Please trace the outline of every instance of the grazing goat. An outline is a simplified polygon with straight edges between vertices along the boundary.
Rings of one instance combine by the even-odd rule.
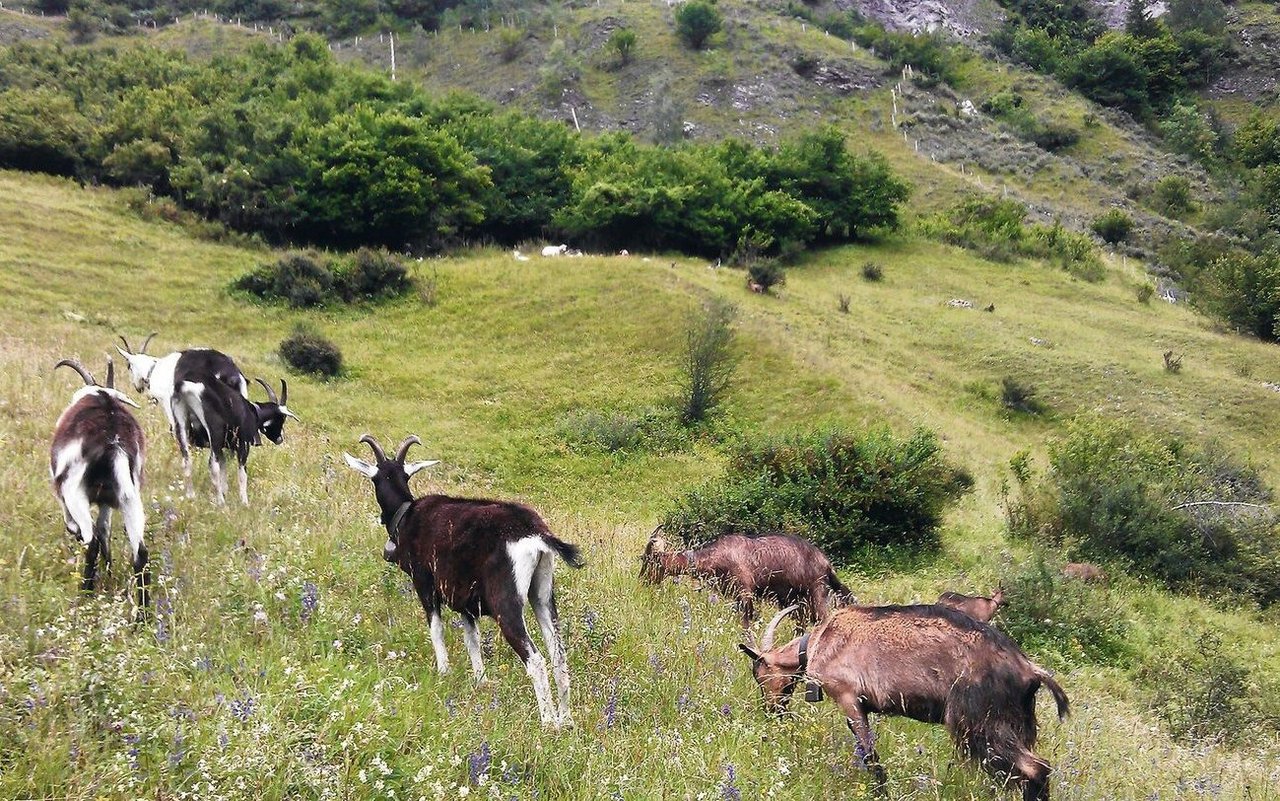
[[[114,365],[108,360],[106,386],[99,386],[91,374],[77,361],[64,358],[54,368],[68,366],[77,371],[85,383],[56,421],[50,452],[50,474],[54,491],[63,510],[65,528],[87,547],[81,590],[89,592],[94,589],[99,556],[107,567],[110,563],[109,533],[113,508],[121,511],[130,547],[133,571],[137,584],[138,616],[142,617],[148,607],[149,574],[147,549],[143,541],[145,517],[141,494],[146,438],[128,407],[139,405],[114,388]],[[99,506],[96,524],[91,517],[91,504]]]
[[[1024,801],[1048,801],[1050,765],[1032,752],[1037,734],[1035,695],[1042,685],[1054,695],[1060,720],[1068,714],[1070,704],[1064,691],[1048,672],[1031,662],[1012,639],[1001,632],[958,611],[938,605],[909,606],[857,606],[840,609],[809,632],[775,649],[772,637],[779,621],[795,607],[781,611],[767,627],[759,650],[739,645],[749,658],[767,710],[776,713],[784,712],[796,684],[805,680],[815,701],[825,690],[840,707],[881,795],[886,791],[886,775],[877,757],[868,713],[905,716],[923,722],[943,724],[962,753],[997,776],[1009,776],[1022,784]]]
[[[259,432],[276,444],[282,444],[284,419],[299,419],[287,406],[287,386],[282,379],[282,398],[278,400],[270,386],[258,379],[267,391],[269,401],[261,404],[249,401],[248,382],[231,357],[213,349],[193,348],[158,357],[145,354],[146,348],[154,336],[153,331],[135,354],[124,336],[119,337],[125,348],[117,348],[127,362],[135,389],[146,394],[163,409],[182,456],[186,495],[193,498],[190,447],[210,447],[210,470],[220,504],[225,502],[226,483],[223,471],[223,450],[234,450],[238,457],[241,501],[247,506],[247,469],[248,447],[259,444]]]
[[[576,569],[583,565],[578,548],[555,537],[535,511],[521,504],[493,500],[456,498],[433,494],[413,499],[407,479],[437,461],[404,462],[409,447],[421,441],[414,435],[404,439],[393,459],[388,459],[377,441],[367,433],[360,440],[371,447],[376,461],[371,464],[344,452],[346,464],[372,481],[388,539],[383,550],[384,559],[397,565],[410,576],[421,604],[430,621],[431,638],[439,672],[449,670],[440,610],[443,604],[461,614],[465,644],[477,682],[484,675],[477,621],[483,615],[494,617],[505,639],[521,660],[533,684],[543,726],[572,725],[569,703],[569,674],[553,590],[554,559],[557,555]],[[525,627],[524,606],[531,605],[549,654],[558,691],[558,710],[552,699],[546,664]]]
[[[834,593],[841,602],[854,603],[852,592],[841,583],[828,559],[819,548],[799,537],[780,533],[751,536],[736,534],[723,535],[702,548],[672,552],[659,527],[652,535],[641,558],[641,578],[650,583],[658,583],[667,577],[688,574],[716,584],[734,598],[746,632],[756,616],[755,598],[772,600],[780,606],[796,603],[803,611],[801,619],[811,623],[824,618],[830,609],[830,594]]]
[[[218,378],[216,372],[201,372],[217,359],[193,360],[190,370],[182,359],[175,374],[176,386],[172,403],[175,417],[174,432],[182,458],[188,497],[192,496],[190,447],[209,448],[209,465],[219,505],[225,503],[226,485],[224,450],[234,451],[238,464],[238,479],[241,502],[248,506],[247,485],[247,463],[250,447],[260,445],[260,434],[278,445],[283,443],[283,428],[286,418],[299,419],[287,406],[287,383],[282,379],[282,395],[278,398],[271,386],[259,378],[255,379],[266,391],[269,401],[260,403],[245,398],[230,385]],[[212,354],[231,361],[216,351],[198,351],[201,356]]]
[[[545,257],[552,257],[561,256],[567,254],[570,248],[565,244],[553,245],[544,246],[540,254]]]
[[[957,610],[982,623],[989,623],[997,611],[1004,603],[1003,587],[999,587],[991,597],[971,596],[955,592],[945,592],[940,595],[936,603]]]

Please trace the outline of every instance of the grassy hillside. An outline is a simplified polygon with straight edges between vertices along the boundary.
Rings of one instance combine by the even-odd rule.
[[[844,574],[863,601],[930,599],[941,589],[987,590],[1026,557],[1004,538],[998,488],[1007,459],[1020,448],[1035,452],[1077,410],[1125,414],[1169,430],[1218,439],[1252,458],[1275,484],[1280,404],[1263,382],[1280,383],[1273,347],[1216,332],[1184,307],[1135,301],[1136,267],[1113,262],[1107,281],[1087,285],[1042,264],[994,265],[906,234],[882,246],[812,253],[776,298],[747,293],[740,273],[664,255],[515,262],[507,252],[481,251],[413,266],[420,284],[436,281],[435,305],[418,296],[375,308],[303,313],[247,304],[225,292],[228,281],[273,254],[195,240],[173,225],[140,221],[118,194],[54,180],[0,172],[0,321],[0,434],[5,522],[0,533],[0,797],[259,797],[862,798],[869,786],[833,705],[797,705],[797,719],[781,724],[762,715],[727,604],[684,583],[650,590],[636,582],[636,558],[666,499],[721,469],[714,436],[664,452],[611,455],[569,449],[561,422],[574,410],[634,410],[663,404],[672,396],[684,317],[702,297],[717,295],[739,303],[744,359],[720,433],[792,430],[825,422],[931,427],[942,435],[948,455],[974,472],[978,485],[946,522],[944,555],[907,573],[879,567]],[[154,349],[209,344],[231,353],[250,375],[281,376],[274,346],[302,318],[313,322],[344,349],[351,375],[329,384],[291,376],[290,405],[305,421],[251,456],[251,509],[212,507],[205,470],[197,471],[199,498],[182,498],[178,459],[154,407],[139,413],[152,444],[147,466],[148,539],[158,575],[157,620],[142,632],[127,625],[127,581],[120,557],[94,599],[76,597],[79,552],[63,531],[44,473],[48,432],[76,383],[51,363],[72,354],[97,367],[117,332],[161,331]],[[416,487],[527,499],[562,537],[583,544],[588,568],[557,573],[573,676],[576,729],[540,733],[525,672],[485,623],[488,681],[477,687],[460,667],[461,637],[448,631],[455,672],[437,677],[422,614],[403,576],[384,564],[372,492],[339,458],[367,430],[387,441],[419,433],[424,457],[445,460]],[[1149,712],[1128,668],[1075,664],[1059,672],[1076,714],[1059,726],[1041,699],[1042,754],[1056,765],[1055,798],[1280,797],[1280,746],[1270,728],[1235,746],[1173,741]],[[1135,645],[1153,646],[1206,626],[1219,633],[1229,652],[1267,676],[1280,669],[1275,617],[1172,596],[1122,576],[1105,594],[1130,620]],[[987,799],[1000,792],[956,759],[940,729],[893,719],[876,724],[894,798]],[[1053,412],[1039,421],[1006,416],[999,408],[997,381],[1007,374],[1036,385]],[[1165,374],[1159,355],[1170,348],[1187,355],[1181,375]],[[860,268],[869,259],[883,265],[885,281],[865,283]],[[972,300],[974,310],[948,307],[951,298]]]

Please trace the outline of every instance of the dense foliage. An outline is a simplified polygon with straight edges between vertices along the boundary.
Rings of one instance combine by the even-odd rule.
[[[295,371],[326,377],[334,377],[341,373],[343,366],[342,354],[338,346],[315,330],[309,327],[299,325],[288,337],[281,341],[278,351],[281,359]]]
[[[232,287],[264,300],[287,303],[295,307],[312,307],[334,302],[352,302],[362,300],[375,300],[403,295],[412,288],[412,282],[399,258],[386,252],[361,248],[349,257],[329,257],[309,252],[289,253],[273,263],[263,265],[233,282]]]
[[[1280,541],[1275,514],[1268,507],[1272,494],[1255,470],[1215,447],[1197,449],[1176,438],[1163,437],[1119,421],[1088,417],[1073,421],[1064,435],[1050,443],[1050,469],[1039,479],[1024,467],[1015,471],[1019,494],[1007,504],[1011,533],[1066,550],[1069,558],[1116,563],[1164,582],[1174,589],[1232,593],[1267,605],[1280,601]]]
[[[262,46],[201,65],[175,54],[143,47],[114,51],[23,45],[0,51],[0,166],[39,170],[120,185],[140,185],[237,230],[258,233],[270,239],[348,248],[367,244],[416,251],[478,238],[514,243],[535,235],[573,236],[583,243],[611,248],[665,248],[726,257],[745,242],[767,253],[789,246],[863,238],[895,225],[908,189],[879,158],[854,156],[836,129],[817,130],[767,150],[736,141],[662,149],[642,146],[623,134],[586,140],[561,124],[494,110],[473,98],[437,98],[378,74],[337,65],[321,38],[302,34],[283,47]]]
[[[858,432],[837,430],[744,443],[732,457],[726,475],[675,500],[662,523],[668,531],[693,544],[730,532],[753,533],[780,530],[798,533],[821,547],[835,562],[846,564],[879,551],[926,552],[939,548],[938,530],[944,510],[968,487],[968,477],[946,463],[935,435],[922,429],[901,440],[884,428]]]

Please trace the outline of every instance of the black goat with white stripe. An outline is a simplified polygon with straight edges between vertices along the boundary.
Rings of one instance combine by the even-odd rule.
[[[369,463],[344,453],[346,464],[372,481],[388,537],[382,556],[409,574],[429,621],[438,670],[445,673],[449,667],[440,612],[443,604],[461,614],[466,645],[477,681],[484,675],[477,621],[484,614],[495,618],[503,636],[522,661],[532,682],[543,726],[558,727],[572,723],[569,702],[569,674],[553,591],[553,570],[556,555],[575,568],[583,565],[578,548],[555,537],[535,510],[517,503],[493,500],[457,498],[433,494],[414,499],[408,487],[408,478],[436,461],[404,463],[408,448],[421,440],[412,435],[403,441],[394,458],[387,458],[378,442],[367,433],[360,440],[371,447],[377,463]],[[524,621],[524,607],[531,604],[549,655],[558,692],[558,706],[552,701],[546,663],[531,639]]]

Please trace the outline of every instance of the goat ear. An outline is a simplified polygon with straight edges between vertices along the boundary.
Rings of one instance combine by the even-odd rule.
[[[421,470],[435,465],[439,463],[439,460],[432,460],[428,461],[421,461],[409,463],[403,467],[407,477],[411,477],[417,472]]]
[[[754,661],[759,661],[762,656],[761,652],[744,643],[739,643],[738,646],[746,655]]]
[[[372,479],[377,475],[377,467],[344,452],[344,459],[350,468],[360,473],[366,477]]]

